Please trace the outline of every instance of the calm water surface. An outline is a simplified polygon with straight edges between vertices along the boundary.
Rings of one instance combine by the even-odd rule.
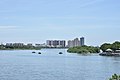
[[[65,49],[42,49],[40,51],[42,54],[32,53],[33,50],[23,50],[5,51],[0,51],[0,80],[108,80],[108,79],[112,74],[116,73],[120,74],[120,57],[107,57],[99,56],[98,54],[90,55],[83,55],[73,54],[67,53]],[[63,52],[63,54],[58,54],[59,52]],[[38,52],[39,52],[39,51],[35,51]]]

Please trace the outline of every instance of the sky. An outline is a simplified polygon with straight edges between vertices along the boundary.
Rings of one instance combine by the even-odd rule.
[[[120,33],[120,0],[0,0],[0,43],[13,42],[36,43],[43,43],[50,39],[51,40],[55,39],[66,40],[70,40],[76,38],[85,37],[86,46],[87,45],[93,45],[98,46],[102,44],[102,43],[109,42],[119,41],[120,39],[119,35]]]

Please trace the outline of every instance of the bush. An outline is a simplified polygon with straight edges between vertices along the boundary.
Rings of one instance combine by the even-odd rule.
[[[78,47],[73,47],[68,49],[67,51],[70,53],[99,53],[100,51],[101,50],[97,47],[89,46],[76,46]]]
[[[120,75],[115,74],[113,75],[112,76],[109,80],[120,80]]]

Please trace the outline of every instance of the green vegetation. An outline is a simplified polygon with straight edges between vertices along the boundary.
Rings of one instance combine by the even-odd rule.
[[[25,45],[23,46],[10,46],[0,45],[0,50],[40,50],[41,48],[40,47],[30,46]]]
[[[110,49],[114,51],[115,53],[116,50],[120,50],[120,42],[118,41],[115,42],[111,44],[109,43],[105,43],[100,46],[100,48],[99,47],[87,46],[80,46],[69,48],[67,51],[70,53],[99,53],[100,51],[100,49],[104,52],[108,49]]]
[[[120,49],[120,42],[117,41],[112,44],[106,43],[105,43],[101,45],[100,49],[104,52],[108,49],[112,49],[114,51]]]
[[[68,49],[67,52],[72,53],[83,53],[81,54],[86,53],[99,53],[100,51],[99,47],[87,46],[76,46],[78,47],[73,47]]]
[[[4,50],[7,49],[3,46],[5,45],[0,45],[0,50]]]
[[[120,80],[120,75],[115,74],[113,75],[112,76],[109,80]]]

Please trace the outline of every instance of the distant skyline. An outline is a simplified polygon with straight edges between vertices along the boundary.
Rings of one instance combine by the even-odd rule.
[[[120,35],[120,0],[0,0],[0,42],[19,42],[30,43],[42,43],[46,42],[46,40],[56,39],[65,40],[70,40],[76,38],[85,37],[85,43],[88,45],[100,46],[99,45],[103,44],[101,43],[118,41],[120,40],[119,33]]]

